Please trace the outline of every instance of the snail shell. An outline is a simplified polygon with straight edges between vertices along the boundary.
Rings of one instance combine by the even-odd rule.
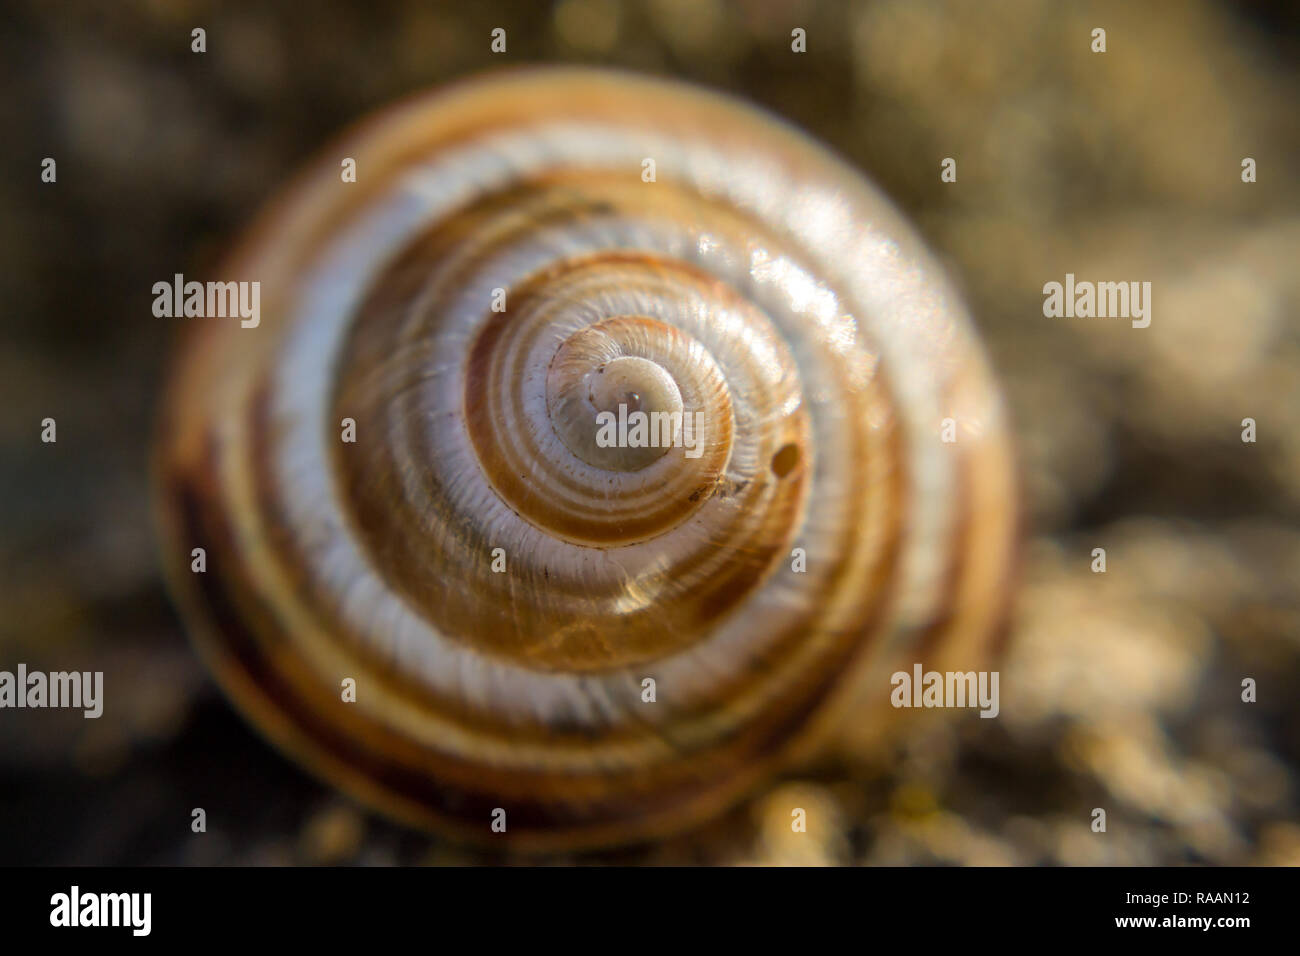
[[[1004,409],[962,306],[910,229],[871,185],[794,129],[741,103],[674,83],[568,68],[497,75],[412,99],[369,120],[278,200],[220,275],[261,282],[261,325],[198,319],[179,352],[166,401],[157,464],[170,577],[195,641],[225,690],[273,742],[353,794],[405,821],[460,835],[536,847],[590,846],[656,837],[719,812],[845,722],[875,719],[861,700],[887,700],[889,670],[900,660],[977,667],[1004,610],[1013,538],[1013,483]],[[695,447],[608,447],[594,438],[598,413],[617,407],[702,415]],[[341,182],[339,162],[356,158],[357,182]],[[206,549],[207,571],[190,573],[192,548]],[[489,828],[497,807],[508,813],[504,835]],[[956,442],[940,440],[943,419],[956,422]],[[343,419],[355,421],[355,442],[340,440]],[[341,700],[344,679],[355,679],[355,701]]]

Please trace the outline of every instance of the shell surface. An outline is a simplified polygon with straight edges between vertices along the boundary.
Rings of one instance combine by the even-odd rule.
[[[719,812],[844,720],[871,720],[862,698],[888,699],[888,671],[903,660],[977,668],[1004,609],[1014,536],[1012,468],[1004,409],[962,305],[914,234],[875,188],[793,128],[738,102],[674,83],[567,68],[496,75],[412,99],[372,119],[333,149],[261,219],[219,278],[261,282],[261,324],[200,318],[179,353],[166,400],[157,463],[171,581],[196,642],[226,691],[271,740],[356,796],[406,821],[459,835],[534,847],[593,846],[661,835]],[[611,447],[597,440],[597,414],[620,406],[702,422],[692,447]],[[356,159],[357,182],[340,180],[341,158]],[[207,571],[190,573],[194,547],[206,549]],[[494,809],[506,810],[507,832],[490,831]],[[344,680],[355,680],[355,701],[341,700]]]

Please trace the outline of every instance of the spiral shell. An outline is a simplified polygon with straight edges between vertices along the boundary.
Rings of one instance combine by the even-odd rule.
[[[227,692],[274,742],[359,797],[412,824],[530,847],[589,846],[658,836],[718,812],[846,720],[874,720],[862,699],[888,699],[888,669],[901,660],[978,666],[1004,607],[1013,538],[1012,472],[1003,407],[964,311],[929,255],[876,189],[792,128],[737,102],[680,85],[588,70],[540,70],[488,77],[410,100],[372,119],[334,149],[266,215],[221,275],[261,283],[261,325],[199,319],[176,359],[157,461],[172,582],[197,643]],[[614,447],[596,440],[596,415],[622,405],[703,422],[693,446]],[[207,549],[207,571],[190,573],[192,548]],[[357,182],[340,181],[343,156],[356,158]],[[489,828],[495,809],[506,810],[505,834]],[[355,421],[355,443],[340,440],[343,419]],[[941,441],[943,419],[953,419],[957,441]],[[355,680],[355,702],[339,694],[346,678]]]

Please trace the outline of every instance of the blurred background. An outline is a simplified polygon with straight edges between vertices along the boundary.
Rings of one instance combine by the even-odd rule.
[[[250,3],[191,0],[4,2],[0,14],[0,171],[0,668],[103,670],[110,703],[98,721],[74,711],[0,711],[0,864],[505,863],[384,822],[305,775],[247,728],[198,665],[162,585],[151,522],[148,456],[160,382],[178,323],[151,316],[152,283],[177,272],[205,274],[257,209],[332,134],[392,98],[449,79],[521,62],[593,63],[687,79],[748,98],[808,130],[876,180],[911,217],[964,289],[1010,399],[1020,441],[1027,521],[1023,574],[1003,663],[1001,719],[913,721],[885,747],[852,743],[703,828],[665,843],[555,862],[895,864],[1300,864],[1300,192],[1297,187],[1300,6],[1290,2],[1170,2],[702,0]],[[1043,318],[1043,282],[1080,277],[1153,282],[1153,323]],[[791,835],[790,805],[830,824]],[[508,55],[489,53],[489,31],[508,29]],[[958,182],[940,184],[941,158],[958,159]],[[207,809],[208,833],[190,833],[190,808]],[[1108,809],[1108,834],[1090,832],[1092,807]],[[1092,548],[1107,548],[1108,573],[1090,573]],[[1106,28],[1108,53],[1089,52],[1092,28]],[[58,420],[58,444],[40,443],[44,417]],[[58,183],[40,183],[40,163],[57,158]],[[202,26],[209,52],[190,53],[190,29]],[[790,52],[792,28],[807,29],[807,54]],[[1241,443],[1242,418],[1258,421],[1258,443]],[[1258,703],[1241,703],[1242,678],[1258,681]],[[1242,158],[1257,160],[1258,183],[1242,184]]]

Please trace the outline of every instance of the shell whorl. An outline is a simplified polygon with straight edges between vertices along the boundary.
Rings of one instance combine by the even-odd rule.
[[[901,659],[977,665],[1003,608],[1013,537],[1011,462],[1002,405],[961,304],[908,227],[871,185],[791,128],[736,102],[675,84],[591,71],[554,69],[483,78],[402,104],[368,122],[279,200],[222,274],[262,283],[259,327],[202,319],[180,351],[168,396],[158,462],[173,583],[199,645],[226,689],[273,740],[352,792],[412,823],[533,846],[593,845],[658,835],[719,811],[842,719],[872,720],[860,701],[888,697],[887,671]],[[595,440],[594,414],[620,405],[702,416],[697,449],[606,447]],[[357,183],[340,182],[339,157],[356,158]],[[191,547],[207,549],[207,572],[189,573]],[[507,834],[489,832],[490,812],[507,810]],[[340,681],[356,679],[356,702],[340,702]],[[957,442],[940,441],[943,419],[956,421]],[[355,443],[339,440],[342,419],[355,421]],[[655,702],[641,699],[644,678],[656,680]]]

